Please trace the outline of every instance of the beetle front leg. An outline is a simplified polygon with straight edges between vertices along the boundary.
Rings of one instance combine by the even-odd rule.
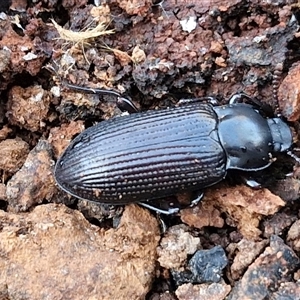
[[[239,93],[232,95],[229,99],[229,104],[243,103],[242,102],[242,98],[246,99],[246,102],[251,103],[252,106],[262,112],[267,116],[272,118],[273,117],[274,117],[273,111],[271,106],[267,104],[263,103],[257,99],[246,94],[242,92],[243,93]]]
[[[80,86],[71,84],[67,82],[64,82],[64,85],[70,89],[72,89],[81,92],[92,94],[105,95],[109,95],[116,96],[117,98],[116,104],[117,106],[122,112],[135,113],[139,111],[132,101],[129,99],[124,97],[119,93],[113,90],[97,88],[93,88]]]
[[[229,98],[228,103],[230,104],[241,103],[243,98],[247,99],[247,100],[253,104],[257,105],[259,107],[261,106],[261,102],[255,99],[244,93],[236,93]]]
[[[206,97],[196,98],[181,99],[178,101],[178,105],[183,105],[193,103],[203,103],[207,102],[215,106],[219,104],[217,99],[213,97],[209,96]]]

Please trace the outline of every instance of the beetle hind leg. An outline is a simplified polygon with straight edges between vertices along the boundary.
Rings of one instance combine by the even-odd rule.
[[[205,194],[201,191],[198,191],[194,193],[195,197],[191,202],[189,206],[190,207],[192,207],[197,206],[202,199],[204,195]]]
[[[149,204],[142,202],[137,203],[139,204],[139,205],[154,211],[160,214],[164,214],[169,215],[178,213],[180,209],[178,208],[169,208],[166,210],[158,208]]]
[[[142,202],[137,203],[141,206],[145,207],[154,211],[160,214],[162,214],[169,215],[178,213],[180,210],[181,209],[193,207],[197,205],[202,200],[204,193],[201,191],[197,191],[193,193],[193,195],[194,199],[187,204],[183,204],[177,203],[176,207],[172,206],[173,207],[170,206],[166,208],[163,208],[155,206],[152,204]],[[169,203],[167,200],[166,203]],[[173,205],[175,204],[172,201]]]

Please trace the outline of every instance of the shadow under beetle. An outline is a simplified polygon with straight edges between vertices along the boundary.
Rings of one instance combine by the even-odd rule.
[[[232,169],[247,171],[257,171],[268,167],[273,161],[272,154],[286,151],[292,146],[292,134],[290,128],[279,118],[264,118],[253,104],[237,103],[238,95],[234,95],[228,105],[216,106],[208,103],[204,104],[199,103],[199,99],[186,100],[180,106],[172,108],[142,112],[110,119],[87,129],[80,134],[72,141],[58,161],[55,170],[55,178],[61,189],[78,198],[115,205],[146,201],[176,194],[183,191],[199,191],[220,181],[226,176],[227,170]],[[136,111],[135,107],[130,101],[113,91],[80,87],[67,84],[68,87],[87,92],[112,94],[118,96],[118,102],[131,111]],[[167,212],[172,213],[179,210],[174,209]]]

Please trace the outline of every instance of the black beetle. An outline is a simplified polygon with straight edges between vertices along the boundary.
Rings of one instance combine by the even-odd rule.
[[[215,184],[224,178],[228,169],[236,169],[246,171],[254,171],[266,168],[272,163],[272,153],[287,151],[292,146],[292,134],[288,125],[278,118],[264,118],[253,105],[233,102],[223,106],[191,102],[174,108],[143,112],[115,118],[102,122],[84,131],[73,140],[58,161],[55,170],[55,178],[59,186],[68,193],[79,198],[103,203],[116,204],[125,204],[159,198],[175,194],[183,190],[196,191]]]

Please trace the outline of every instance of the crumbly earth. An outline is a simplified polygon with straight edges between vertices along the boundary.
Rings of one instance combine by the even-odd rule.
[[[293,131],[295,145],[299,147],[299,47],[299,26],[300,6],[296,0],[263,1],[232,0],[228,1],[210,0],[201,1],[171,0],[156,1],[135,0],[90,1],[86,0],[1,0],[0,5],[0,148],[0,299],[109,299],[284,299],[299,299],[300,209],[299,199],[300,187],[299,163],[283,154],[266,170],[249,174],[250,178],[263,183],[264,189],[254,190],[241,183],[245,174],[233,172],[222,182],[206,190],[202,201],[196,207],[183,209],[177,216],[157,216],[136,205],[117,207],[78,200],[57,188],[53,175],[56,160],[74,137],[88,127],[121,114],[112,95],[98,95],[73,90],[68,84],[115,91],[132,99],[136,107],[143,111],[174,106],[181,99],[212,96],[221,104],[227,103],[231,95],[242,92],[258,99],[288,121]],[[218,282],[195,282],[194,278],[203,278],[192,272],[189,261],[197,251],[214,249],[222,246],[227,263]],[[192,265],[205,267],[205,261],[195,261]],[[207,274],[215,271],[207,268]]]

